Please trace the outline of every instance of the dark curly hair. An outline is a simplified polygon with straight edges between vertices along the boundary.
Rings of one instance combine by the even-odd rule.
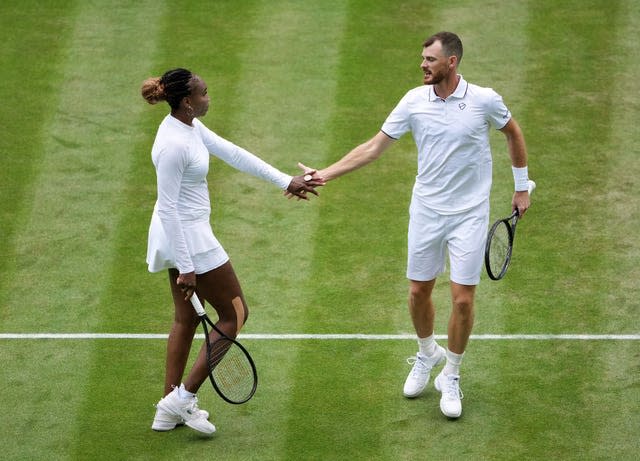
[[[177,109],[182,99],[191,94],[191,82],[194,76],[192,72],[186,69],[180,68],[176,68],[166,72],[160,77],[154,77],[146,79],[142,85],[141,92],[144,99],[150,104],[154,104],[166,100],[172,109]]]

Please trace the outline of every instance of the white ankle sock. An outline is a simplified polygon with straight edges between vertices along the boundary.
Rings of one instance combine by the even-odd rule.
[[[194,397],[196,395],[192,393],[188,391],[187,391],[183,383],[182,383],[178,389],[178,394],[181,399],[186,400],[187,400]]]
[[[446,363],[443,369],[443,373],[446,375],[460,375],[460,366],[463,359],[464,353],[460,354],[453,353],[448,348],[446,351]]]
[[[418,337],[417,341],[419,348],[419,353],[424,356],[429,357],[435,353],[437,345],[434,334],[431,334],[429,337],[423,338]]]

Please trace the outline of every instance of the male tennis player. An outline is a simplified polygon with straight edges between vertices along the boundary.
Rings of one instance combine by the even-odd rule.
[[[489,141],[490,127],[499,129],[506,137],[515,183],[512,207],[523,215],[529,206],[527,156],[524,138],[520,128],[498,94],[492,90],[468,83],[457,71],[463,52],[462,43],[458,36],[449,32],[440,32],[424,41],[421,66],[424,85],[409,91],[386,119],[380,131],[368,141],[358,146],[334,164],[317,172],[317,176],[329,181],[361,167],[375,160],[401,136],[410,131],[418,148],[418,170],[412,195],[408,233],[408,255],[407,276],[410,282],[409,309],[418,340],[419,352],[408,360],[413,367],[404,385],[403,394],[409,398],[418,397],[426,387],[432,368],[447,359],[443,369],[435,380],[435,388],[441,392],[440,409],[447,417],[456,418],[461,415],[460,367],[473,326],[475,289],[480,279],[489,215],[489,198],[492,179],[492,159]],[[452,307],[448,327],[448,350],[437,344],[434,338],[435,311],[432,294],[437,276],[444,272],[447,250],[449,254]],[[301,165],[308,172],[313,171]]]

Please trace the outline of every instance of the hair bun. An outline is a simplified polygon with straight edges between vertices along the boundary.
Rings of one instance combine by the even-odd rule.
[[[165,89],[160,77],[153,77],[145,80],[142,85],[141,92],[143,98],[150,104],[155,104],[166,99]]]

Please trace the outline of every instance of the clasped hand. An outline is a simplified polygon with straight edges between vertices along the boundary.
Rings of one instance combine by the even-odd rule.
[[[308,200],[308,196],[307,193],[311,193],[317,196],[320,194],[314,188],[325,185],[324,179],[318,175],[317,171],[298,162],[298,167],[303,170],[303,174],[293,177],[288,187],[284,192],[284,195],[289,198],[296,197],[300,200]]]

